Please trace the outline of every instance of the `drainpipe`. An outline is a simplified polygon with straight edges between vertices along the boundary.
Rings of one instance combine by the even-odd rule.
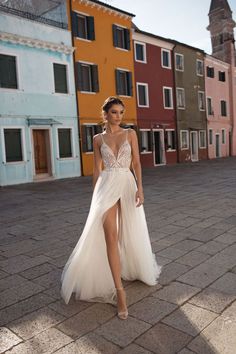
[[[76,103],[77,111],[77,117],[78,131],[78,135],[80,152],[79,157],[80,157],[80,161],[81,175],[83,175],[83,171],[82,152],[82,144],[80,130],[80,122],[79,109],[79,105],[77,91],[76,82],[76,78],[74,78],[75,88]],[[72,31],[72,9],[71,0],[68,1],[69,5],[69,10],[68,19],[70,16],[71,28],[71,37],[72,45],[74,48],[74,37]],[[75,53],[75,49],[73,52],[73,59],[74,73],[76,72],[75,61],[76,63]]]

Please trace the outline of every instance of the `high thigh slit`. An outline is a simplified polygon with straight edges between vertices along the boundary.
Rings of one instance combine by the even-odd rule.
[[[120,207],[120,212],[118,216],[118,242],[120,255],[121,269],[121,277],[125,280],[139,280],[151,286],[156,284],[162,268],[156,261],[155,256],[152,252],[150,240],[143,206],[136,207],[135,197],[137,189],[135,178],[130,170],[131,156],[131,147],[127,139],[127,132],[126,139],[120,147],[116,157],[108,145],[104,142],[102,134],[101,153],[105,168],[101,172],[95,186],[88,216],[82,233],[76,245],[64,267],[61,277],[61,294],[65,302],[68,303],[72,294],[75,293],[75,298],[88,301],[100,302],[115,303],[114,299],[115,287],[108,260],[104,230],[103,225],[107,211],[119,201]]]

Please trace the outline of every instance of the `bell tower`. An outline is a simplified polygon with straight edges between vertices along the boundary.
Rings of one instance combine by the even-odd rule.
[[[235,47],[234,28],[236,27],[236,23],[233,19],[231,9],[227,0],[211,0],[210,10],[208,15],[209,17],[209,26],[206,28],[211,32],[212,51],[212,55],[217,58],[221,60],[231,64],[235,67],[236,59]]]

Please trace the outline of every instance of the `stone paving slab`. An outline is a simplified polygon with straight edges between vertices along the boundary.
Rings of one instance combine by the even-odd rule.
[[[0,349],[0,353],[9,354],[39,354],[48,353],[71,354],[111,354],[115,353],[128,354],[219,354],[235,354],[236,312],[236,188],[235,180],[236,169],[236,158],[230,158],[144,170],[145,209],[153,250],[159,264],[164,266],[157,286],[148,286],[139,281],[130,282],[124,281],[130,313],[128,321],[117,319],[115,307],[108,304],[91,303],[75,300],[74,295],[67,306],[60,297],[60,278],[62,269],[79,238],[89,211],[92,192],[92,177],[77,178],[15,186],[1,188],[0,199]]]

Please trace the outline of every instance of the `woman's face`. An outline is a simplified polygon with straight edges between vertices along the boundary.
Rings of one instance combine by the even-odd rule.
[[[115,104],[111,106],[108,112],[109,113],[105,113],[105,118],[109,124],[114,125],[119,125],[123,119],[124,111],[125,110],[123,106],[119,104]]]

